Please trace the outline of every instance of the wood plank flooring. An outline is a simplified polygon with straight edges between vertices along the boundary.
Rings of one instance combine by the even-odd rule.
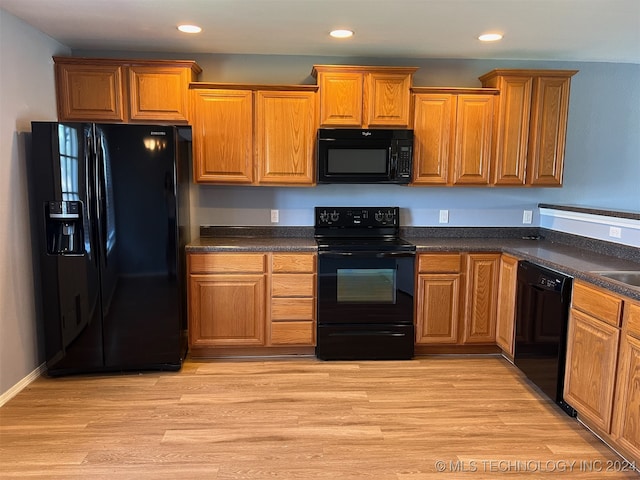
[[[408,361],[362,362],[324,362],[311,358],[260,360],[188,360],[179,373],[160,372],[137,374],[40,378],[0,409],[0,478],[85,479],[198,479],[231,480],[241,479],[422,480],[426,479],[567,478],[573,479],[638,478],[638,473],[619,471],[622,459],[576,421],[541,396],[513,366],[500,357],[467,357],[433,356]]]

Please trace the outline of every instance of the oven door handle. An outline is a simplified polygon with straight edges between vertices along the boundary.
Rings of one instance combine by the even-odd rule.
[[[318,254],[326,258],[341,258],[348,257],[352,258],[369,257],[379,258],[400,257],[415,257],[415,251],[382,252],[376,251],[368,251],[346,252],[328,252],[320,251]]]

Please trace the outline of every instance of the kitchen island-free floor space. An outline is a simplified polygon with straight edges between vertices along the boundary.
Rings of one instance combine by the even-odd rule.
[[[55,479],[202,479],[225,480],[250,479],[412,480],[437,479],[556,478],[563,475],[567,479],[638,478],[637,472],[620,472],[622,460],[582,426],[537,392],[517,369],[500,357],[456,357],[434,356],[407,361],[322,362],[312,358],[264,360],[187,360],[180,372],[40,378],[0,408],[0,477],[5,479],[21,477]]]

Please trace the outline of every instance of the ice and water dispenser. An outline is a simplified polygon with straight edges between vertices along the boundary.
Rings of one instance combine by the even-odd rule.
[[[83,216],[82,211],[83,206],[81,201],[50,201],[45,204],[46,229],[47,241],[47,249],[49,254],[54,255],[80,255],[84,253],[84,243],[82,223]]]

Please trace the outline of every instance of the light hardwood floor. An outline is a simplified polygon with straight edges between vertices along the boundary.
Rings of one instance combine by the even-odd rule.
[[[163,373],[39,378],[0,409],[0,478],[93,479],[278,479],[385,480],[537,478],[603,479],[638,478],[637,473],[619,471],[620,458],[581,425],[542,397],[507,360],[497,357],[456,357],[432,356],[409,361],[361,362],[323,362],[312,358],[261,360],[227,360],[187,361],[180,373]]]

